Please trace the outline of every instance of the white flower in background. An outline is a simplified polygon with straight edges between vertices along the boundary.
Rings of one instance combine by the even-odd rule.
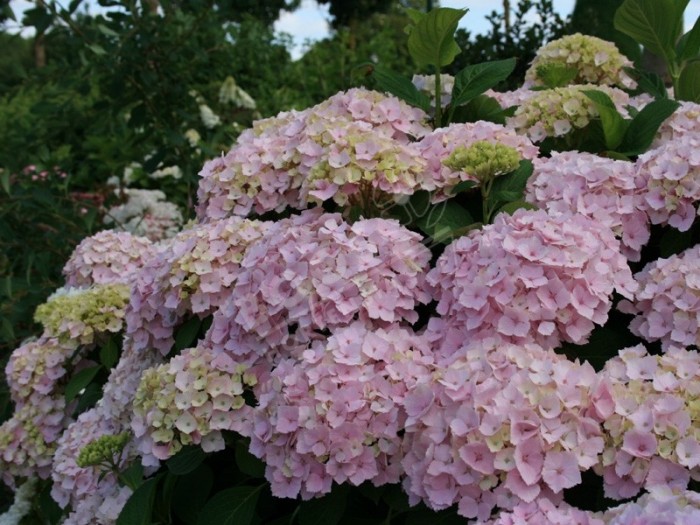
[[[177,166],[170,166],[166,167],[160,168],[150,174],[148,178],[155,179],[160,179],[170,177],[174,179],[180,179],[182,176],[182,170]]]
[[[103,222],[107,225],[114,225],[116,230],[129,232],[135,235],[144,236],[153,241],[159,241],[174,236],[181,228],[183,221],[182,214],[176,205],[165,200],[166,196],[163,191],[125,188],[121,192],[117,191],[117,195],[125,195],[128,200],[124,203],[110,208],[106,214]]]
[[[125,186],[129,186],[129,185],[137,180],[139,171],[142,167],[141,163],[133,162],[124,169],[122,180]]]
[[[201,140],[201,134],[195,129],[191,128],[185,131],[184,136],[192,148],[196,148]]]
[[[254,110],[256,107],[256,102],[250,95],[239,86],[236,83],[232,76],[228,76],[223,83],[219,92],[219,99],[220,103],[225,104],[230,103],[237,107]]]
[[[215,127],[220,124],[221,120],[219,116],[215,114],[209,106],[205,104],[200,104],[199,107],[201,120],[206,128],[211,129]]]
[[[14,501],[8,510],[0,516],[0,525],[19,525],[21,521],[31,510],[32,504],[31,500],[34,495],[36,486],[36,478],[30,478],[18,488],[15,494]]]
[[[430,97],[431,101],[431,107],[435,107],[435,75],[419,75],[415,74],[412,79],[412,82],[417,89]],[[454,83],[454,76],[447,74],[440,74],[441,90],[441,106],[443,107],[449,104]]]

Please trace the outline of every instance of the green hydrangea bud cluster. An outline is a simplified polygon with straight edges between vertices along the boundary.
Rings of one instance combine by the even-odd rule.
[[[536,56],[526,74],[526,84],[533,85],[545,85],[541,78],[541,72],[546,71],[548,65],[556,65],[577,70],[577,75],[571,80],[570,84],[581,84],[588,83],[624,87],[634,87],[634,81],[625,73],[624,68],[633,66],[632,62],[619,51],[615,44],[592,36],[575,33],[550,42],[538,50]]]
[[[116,435],[104,435],[89,443],[81,449],[76,460],[76,464],[81,468],[85,468],[89,466],[94,466],[107,464],[108,465],[116,464],[115,457],[121,453],[130,440],[130,435],[127,431]]]
[[[35,320],[43,325],[46,334],[52,337],[56,337],[61,341],[72,340],[77,341],[81,344],[90,344],[94,342],[95,334],[103,332],[118,332],[122,329],[125,310],[130,294],[130,286],[125,284],[112,284],[91,287],[87,289],[76,289],[62,290],[50,297],[48,301],[38,307],[35,313]]]
[[[521,159],[519,152],[515,148],[499,143],[494,143],[487,141],[478,141],[467,147],[463,146],[456,147],[447,159],[443,161],[444,165],[453,170],[465,172],[483,182],[504,174],[514,171],[518,166]]]
[[[618,109],[622,113],[630,98],[624,91],[606,86],[583,84],[544,90],[529,98],[520,105],[508,122],[509,127],[513,128],[517,133],[526,135],[534,142],[540,142],[548,137],[559,137],[564,136],[576,129],[584,128],[599,114],[593,102],[585,95],[584,90],[595,90],[602,91],[610,97]]]

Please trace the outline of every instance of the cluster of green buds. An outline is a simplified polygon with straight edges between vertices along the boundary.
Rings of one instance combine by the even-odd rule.
[[[89,443],[79,451],[76,463],[81,468],[85,468],[91,466],[104,466],[108,468],[116,468],[119,462],[118,457],[115,461],[115,457],[120,455],[130,439],[130,435],[127,431],[116,435],[105,435]]]
[[[514,171],[518,166],[521,159],[517,150],[504,144],[485,141],[478,141],[467,147],[461,146],[455,148],[443,164],[454,171],[461,171],[477,179],[483,184],[498,176]]]

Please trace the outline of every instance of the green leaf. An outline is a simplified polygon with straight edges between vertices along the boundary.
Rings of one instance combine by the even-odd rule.
[[[94,53],[99,56],[106,55],[107,53],[102,46],[95,44],[88,44],[87,47]]]
[[[682,16],[689,0],[625,0],[615,13],[614,20],[614,25],[616,29],[632,37],[653,53],[671,62],[675,57],[675,45],[682,29]]]
[[[119,34],[107,26],[103,24],[97,24],[97,27],[100,32],[106,36],[112,37],[115,38],[119,38]]]
[[[171,473],[177,475],[184,475],[189,473],[196,469],[204,460],[207,456],[200,446],[194,445],[185,447],[174,456],[167,460],[166,464]]]
[[[505,124],[506,115],[508,110],[504,110],[494,98],[482,94],[477,96],[467,104],[456,108],[451,122],[475,122],[481,120],[488,121],[500,124]]]
[[[498,209],[497,213],[503,212],[511,215],[519,209],[537,210],[539,208],[532,204],[522,200],[517,200],[508,203],[504,205]]]
[[[175,335],[175,342],[174,347],[177,352],[187,348],[190,348],[196,340],[201,323],[201,321],[198,317],[194,316],[180,326]]]
[[[408,46],[409,52],[418,65],[423,66],[432,65],[438,67],[449,65],[461,51],[454,37],[458,22],[466,13],[467,9],[438,8],[432,10],[417,21],[408,38]]]
[[[66,386],[65,391],[65,398],[67,403],[71,402],[95,377],[102,367],[100,366],[96,366],[83,369],[78,372],[74,375]]]
[[[685,250],[695,245],[694,239],[695,231],[694,233],[695,228],[692,228],[682,233],[674,228],[669,228],[661,237],[659,245],[659,251],[661,257],[667,258],[680,253]]]
[[[423,18],[426,16],[426,13],[422,11],[412,8],[407,8],[406,13],[414,24],[418,24],[421,20]]]
[[[502,195],[508,195],[508,197],[502,197],[497,200],[516,200],[522,198],[527,182],[534,170],[533,163],[529,160],[525,159],[520,161],[518,168],[512,172],[496,178],[491,189],[491,194],[495,197]]]
[[[36,33],[40,34],[46,31],[53,21],[53,16],[42,6],[38,6],[24,11],[24,17],[22,23],[23,26],[35,26]]]
[[[7,195],[9,196],[11,195],[10,184],[10,175],[9,170],[5,169],[0,172],[0,184]]]
[[[336,525],[343,516],[346,507],[348,490],[346,485],[334,485],[330,493],[322,497],[303,502],[299,507],[299,511],[298,515],[299,525]]]
[[[422,109],[426,112],[430,110],[430,98],[424,93],[418,90],[415,86],[409,79],[380,66],[372,65],[372,76],[376,81],[376,87],[381,91],[385,91],[405,101],[411,105]]]
[[[625,70],[630,76],[636,80],[639,89],[651,95],[656,99],[664,99],[668,98],[668,93],[664,81],[661,76],[655,73],[637,69],[629,68],[625,68]]]
[[[686,64],[681,72],[678,82],[678,92],[675,97],[679,100],[700,103],[700,61],[694,61]]]
[[[255,509],[261,488],[265,485],[261,485],[257,487],[244,486],[230,488],[219,492],[208,501],[200,513],[197,523],[199,525],[249,525],[254,517]]]
[[[89,409],[94,407],[102,396],[102,385],[95,382],[92,382],[85,387],[84,391],[80,394],[74,414],[74,417]]]
[[[455,76],[454,85],[452,92],[451,103],[455,107],[465,104],[484,92],[507,78],[515,68],[516,62],[516,58],[512,58],[503,60],[471,65],[466,67]]]
[[[152,511],[157,487],[161,476],[158,476],[147,480],[134,491],[124,506],[116,522],[116,525],[150,525],[152,522]]]
[[[424,525],[428,524],[433,525],[465,525],[465,519],[457,515],[455,510],[449,509],[436,512],[425,508],[419,508],[409,512],[405,520],[406,525]]]
[[[179,478],[173,492],[173,512],[187,525],[196,525],[198,516],[202,508],[206,502],[214,482],[214,478],[212,469],[204,463],[188,474]]]
[[[613,102],[607,94],[601,91],[593,90],[584,90],[583,92],[588,98],[592,100],[600,116],[607,149],[612,150],[616,150],[621,143],[628,126],[628,121],[627,123],[617,110]]]
[[[52,485],[50,483],[43,486],[38,498],[39,511],[44,521],[41,523],[47,523],[53,525],[58,524],[63,516],[63,511],[50,494]]]
[[[696,21],[692,29],[682,37],[679,43],[678,55],[681,62],[695,58],[700,52],[700,16]]]
[[[249,453],[247,441],[242,439],[236,440],[235,449],[235,457],[236,463],[240,471],[245,474],[255,478],[261,478],[264,476],[265,464],[258,458]]]
[[[474,181],[469,180],[465,181],[460,182],[449,190],[450,195],[455,195],[473,188],[477,186],[477,183]]]
[[[119,474],[119,481],[125,486],[129,487],[133,490],[141,485],[143,481],[144,471],[142,463],[137,459],[126,469]]]
[[[634,345],[638,342],[630,332],[625,329],[627,325],[622,314],[611,313],[611,320],[604,326],[596,327],[585,344],[577,345],[570,343],[565,343],[558,349],[556,353],[564,354],[572,360],[579,359],[589,362],[596,370],[600,370],[610,358],[616,355],[620,349]]]
[[[647,105],[634,117],[629,125],[618,150],[627,156],[635,156],[639,155],[647,150],[651,144],[661,124],[679,107],[679,103],[668,99],[660,99],[652,102]]]
[[[101,348],[99,353],[100,357],[100,361],[103,366],[109,371],[117,362],[119,357],[119,350],[117,345],[113,338],[109,337],[107,341]]]
[[[402,490],[401,486],[397,484],[391,484],[386,487],[381,499],[392,509],[398,513],[410,510],[410,505],[408,500],[408,496],[404,490]]]
[[[567,86],[575,79],[578,74],[578,69],[573,67],[568,67],[562,64],[550,63],[537,68],[537,78],[549,89]]]
[[[467,232],[474,223],[474,219],[466,209],[452,200],[448,200],[435,205],[431,207],[428,213],[422,216],[416,221],[416,225],[436,242],[441,243],[451,242],[453,238],[460,236]]]
[[[15,339],[14,329],[11,322],[5,317],[3,317],[0,324],[1,324],[0,332],[2,336],[5,341],[11,341]]]
[[[417,191],[410,197],[408,202],[405,206],[408,210],[410,216],[412,220],[422,217],[429,213],[431,205],[430,200],[430,192],[424,190]]]

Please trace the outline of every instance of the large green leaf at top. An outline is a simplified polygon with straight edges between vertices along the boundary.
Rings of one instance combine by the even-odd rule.
[[[440,67],[448,65],[453,61],[456,55],[460,53],[460,49],[454,37],[458,22],[466,13],[468,9],[437,8],[431,11],[417,21],[408,38],[408,48],[411,55],[418,65],[424,66],[431,65]]]
[[[380,66],[375,65],[371,65],[372,68],[371,73],[376,81],[376,87],[378,90],[385,91],[403,100],[409,104],[419,108],[427,112],[430,110],[430,98],[424,93],[418,90],[413,83],[409,79]]]
[[[678,107],[679,103],[675,101],[667,99],[660,99],[647,104],[634,118],[629,125],[618,150],[626,156],[636,156],[646,151],[652,143],[658,130],[661,125]]]
[[[700,16],[696,21],[693,27],[689,32],[685,34],[679,42],[678,48],[679,60],[684,61],[697,57],[700,52]]]
[[[459,106],[468,102],[505,79],[511,74],[515,67],[516,63],[515,57],[503,60],[481,63],[468,66],[458,73],[455,77],[454,86],[452,91],[451,104],[454,106]]]
[[[633,38],[654,54],[664,57],[669,61],[675,57],[675,45],[681,33],[683,14],[689,0],[625,0],[616,13],[614,19],[615,28]]]

